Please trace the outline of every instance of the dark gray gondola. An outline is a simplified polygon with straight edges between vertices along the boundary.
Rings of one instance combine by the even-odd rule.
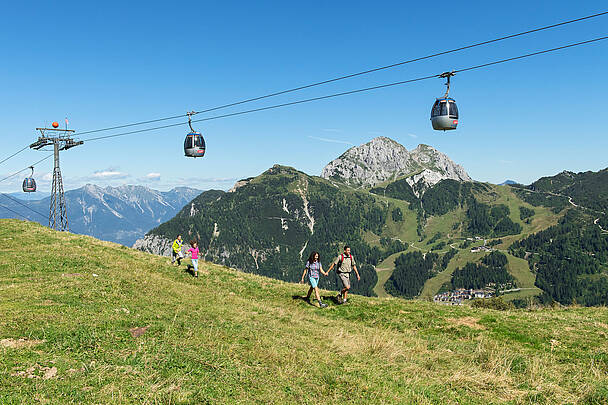
[[[186,135],[184,143],[184,152],[185,156],[190,157],[203,157],[205,154],[206,146],[205,141],[201,133],[194,130],[191,124],[191,116],[195,114],[195,112],[187,112],[188,119],[188,123],[190,127],[191,132]]]
[[[184,152],[185,156],[190,157],[203,157],[205,153],[206,147],[204,139],[201,133],[196,132],[192,132],[187,134],[184,143]]]
[[[455,100],[451,98],[438,98],[436,101],[431,110],[431,118],[433,129],[438,130],[451,130],[456,129],[458,122],[458,109]]]
[[[23,191],[27,193],[32,192],[36,192],[36,183],[34,178],[33,177],[33,169],[35,169],[31,166],[30,165],[31,173],[30,177],[26,177],[23,181],[22,187]]]
[[[447,79],[446,85],[447,89],[443,97],[437,98],[431,110],[431,116],[432,126],[434,130],[453,130],[457,128],[459,115],[457,106],[455,100],[452,98],[448,97],[450,86],[450,77],[455,74],[452,72],[445,72],[438,76]]]

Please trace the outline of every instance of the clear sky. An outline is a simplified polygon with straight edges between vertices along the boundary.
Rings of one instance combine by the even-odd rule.
[[[508,2],[393,2],[312,1],[303,3],[270,1],[225,2],[12,2],[3,6],[0,28],[1,59],[0,72],[1,159],[36,139],[35,128],[68,118],[72,129],[83,131],[186,113],[428,54],[607,10],[606,1],[516,1]],[[103,185],[140,184],[163,190],[185,185],[200,188],[229,188],[237,179],[257,175],[276,163],[288,165],[318,176],[324,165],[351,147],[383,134],[412,149],[420,143],[432,145],[463,166],[474,179],[497,183],[510,179],[525,183],[566,170],[597,170],[607,167],[608,127],[607,79],[608,41],[456,75],[450,94],[457,100],[461,115],[458,130],[444,133],[432,130],[429,119],[431,105],[445,90],[441,78],[350,96],[196,124],[207,140],[207,155],[200,160],[183,157],[183,141],[187,126],[92,142],[62,153],[62,168],[66,190],[88,183]],[[592,20],[295,93],[215,112],[208,116],[434,74],[592,38],[608,35],[608,15]],[[0,178],[30,164],[49,153],[28,150],[0,165]],[[49,190],[52,159],[35,168],[41,190]],[[0,183],[1,192],[18,192],[23,175]]]

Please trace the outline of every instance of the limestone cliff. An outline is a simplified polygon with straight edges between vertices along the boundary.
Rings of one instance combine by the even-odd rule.
[[[462,166],[455,163],[446,155],[427,145],[422,144],[410,152],[402,145],[387,137],[378,137],[367,143],[351,148],[324,167],[321,177],[359,188],[366,188],[373,187],[381,183],[403,177],[408,177],[408,183],[416,190],[423,190],[435,184],[444,179],[452,179],[460,181],[472,181]]]

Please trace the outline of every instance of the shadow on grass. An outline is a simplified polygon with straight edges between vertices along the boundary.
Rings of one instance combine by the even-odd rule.
[[[341,305],[342,303],[343,302],[336,297],[338,296],[333,294],[331,295],[324,295],[321,297],[323,301],[329,301],[336,305]]]
[[[292,295],[292,299],[295,300],[300,300],[308,304],[308,305],[315,306],[315,304],[308,299],[307,300],[305,296],[297,295]]]
[[[187,265],[185,270],[184,271],[188,274],[194,277],[194,267],[191,265]]]

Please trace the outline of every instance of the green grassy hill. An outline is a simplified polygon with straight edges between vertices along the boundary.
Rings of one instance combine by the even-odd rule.
[[[499,311],[466,307],[445,307],[422,301],[354,296],[348,305],[334,305],[322,310],[296,298],[307,288],[203,262],[199,280],[168,264],[167,259],[83,236],[54,232],[39,225],[15,220],[0,220],[0,404],[34,403],[416,403],[542,403],[605,404],[608,396],[608,310],[602,307]]]
[[[446,244],[437,253],[444,253],[451,248],[456,248],[458,252],[446,269],[428,280],[425,284],[420,297],[427,298],[436,294],[444,283],[449,281],[454,270],[458,267],[462,267],[468,262],[477,262],[485,253],[470,253],[470,247],[483,245],[483,240],[475,242],[465,248],[459,247],[466,238],[462,228],[466,221],[466,209],[462,207],[455,208],[442,215],[429,216],[425,221],[423,236],[418,236],[416,231],[417,223],[416,213],[407,207],[411,203],[390,197],[375,196],[391,207],[399,207],[404,214],[403,220],[395,222],[389,216],[380,236],[401,240],[409,244],[409,252],[416,250],[427,252],[438,244]],[[522,231],[515,235],[502,236],[496,248],[506,253],[506,249],[515,241],[556,224],[560,215],[543,206],[533,206],[519,198],[510,187],[481,183],[485,191],[476,193],[476,197],[482,202],[493,206],[502,204],[508,207],[510,212],[509,216],[512,221],[521,226]],[[542,290],[534,286],[535,276],[530,270],[527,262],[507,254],[509,261],[508,269],[523,290],[508,293],[506,299],[524,298],[541,294]],[[390,256],[377,265],[378,283],[373,291],[379,296],[387,296],[384,286],[395,268],[394,261],[403,251]],[[535,213],[527,223],[519,217],[519,207],[533,209]],[[363,237],[370,245],[381,237],[367,232]]]

